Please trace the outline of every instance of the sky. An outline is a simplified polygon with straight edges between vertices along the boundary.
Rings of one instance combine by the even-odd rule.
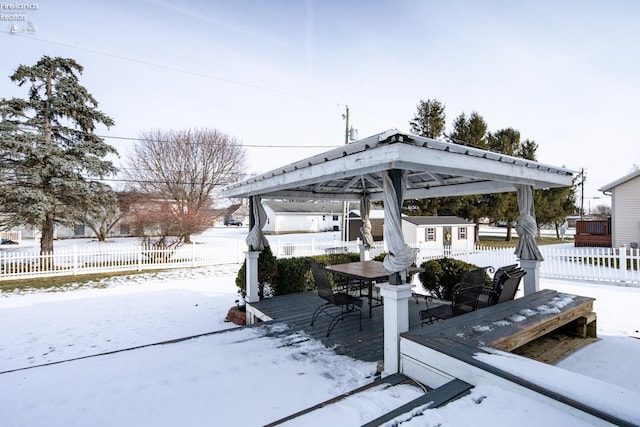
[[[537,161],[585,172],[584,207],[610,203],[597,189],[629,173],[640,163],[636,111],[640,85],[640,4],[634,0],[592,1],[425,1],[413,0],[389,1],[193,1],[173,2],[158,0],[117,2],[39,1],[35,10],[1,10],[4,15],[19,14],[24,20],[0,19],[0,97],[25,96],[26,92],[7,79],[20,64],[33,65],[42,55],[71,57],[85,67],[81,81],[100,103],[100,109],[115,120],[113,128],[98,130],[121,153],[115,164],[126,167],[128,152],[140,132],[152,129],[216,128],[244,143],[248,158],[247,174],[265,172],[345,143],[345,111],[349,105],[349,122],[363,138],[392,128],[407,132],[419,100],[438,99],[445,105],[448,132],[455,117],[475,111],[484,117],[491,131],[512,127],[538,144]],[[13,35],[8,31],[14,23],[19,31]],[[30,21],[36,32],[24,31]]]
[[[193,268],[100,279],[81,286],[74,284],[51,291],[31,290],[0,292],[0,342],[0,418],[5,426],[84,426],[147,425],[162,426],[235,425],[257,426],[266,424],[371,382],[378,364],[340,356],[304,333],[281,324],[233,331],[159,345],[150,344],[232,328],[223,318],[238,296],[234,281],[240,264]],[[551,367],[518,356],[497,351],[478,355],[478,359],[578,400],[601,407],[635,424],[640,420],[640,371],[634,368],[640,355],[638,335],[640,292],[639,287],[542,278],[540,286],[571,294],[592,296],[597,314],[598,341],[584,347]],[[571,426],[594,425],[573,414],[478,378],[471,393],[443,407],[426,411],[405,424],[413,426]],[[286,424],[306,426],[361,425],[421,394],[421,389],[408,384],[383,390],[379,387],[328,406]],[[219,239],[243,239],[245,233],[238,228],[214,228],[196,237],[201,245],[216,245]],[[88,240],[56,240],[58,248],[76,244],[96,247],[102,244]],[[308,234],[286,236],[292,241],[308,241]],[[105,243],[114,246],[126,244],[127,238]],[[316,238],[331,236],[324,232]]]

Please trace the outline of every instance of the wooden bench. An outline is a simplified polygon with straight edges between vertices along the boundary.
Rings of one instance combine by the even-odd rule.
[[[455,341],[462,341],[469,346],[490,346],[508,352],[575,321],[577,331],[587,336],[595,337],[595,325],[596,317],[593,311],[593,298],[559,293],[553,290],[543,290],[524,297],[465,314],[416,330],[412,330],[406,335],[419,342],[426,341],[435,336],[448,338]]]

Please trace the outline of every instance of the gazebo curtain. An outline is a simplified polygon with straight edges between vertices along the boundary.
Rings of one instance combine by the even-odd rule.
[[[384,237],[388,247],[389,251],[388,255],[384,258],[383,262],[385,270],[390,274],[405,271],[414,263],[416,255],[416,251],[405,243],[402,231],[401,216],[400,212],[402,197],[407,185],[407,178],[405,170],[402,173],[401,193],[398,195],[388,171],[382,172],[383,181],[385,222],[384,231]]]
[[[251,251],[260,251],[269,246],[269,243],[262,230],[266,223],[267,219],[267,215],[262,205],[260,196],[251,196],[251,201],[252,213],[254,220],[254,224],[246,238],[246,242]]]
[[[544,259],[536,243],[537,229],[533,198],[533,189],[531,185],[518,184],[514,184],[516,188],[518,205],[520,214],[517,218],[515,228],[520,240],[516,248],[515,253],[520,260],[535,260],[542,261]]]
[[[372,234],[372,228],[370,218],[370,198],[365,195],[360,198],[360,211],[362,222],[362,226],[360,229],[362,236],[364,245],[369,248],[373,247],[375,245],[374,240]]]

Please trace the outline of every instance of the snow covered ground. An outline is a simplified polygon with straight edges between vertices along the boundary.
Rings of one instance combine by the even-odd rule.
[[[377,366],[340,356],[296,330],[282,338],[268,337],[269,327],[241,329],[223,321],[227,311],[237,298],[234,281],[239,265],[232,265],[117,277],[63,292],[0,293],[0,425],[5,426],[166,426],[233,425],[256,426],[268,423],[372,381]],[[542,286],[570,293],[595,297],[599,340],[558,363],[559,367],[628,389],[630,395],[640,392],[640,371],[634,368],[640,358],[640,328],[640,289],[609,285],[588,284],[542,279]],[[467,396],[440,409],[426,410],[425,416],[413,418],[407,425],[440,426],[551,426],[584,425],[584,421],[528,398],[490,386],[478,386]],[[375,390],[295,421],[289,425],[359,425],[416,396],[419,390],[408,385],[383,392]],[[229,331],[162,345],[146,345],[225,329]],[[221,239],[247,230],[222,230]],[[134,346],[138,349],[117,352]]]

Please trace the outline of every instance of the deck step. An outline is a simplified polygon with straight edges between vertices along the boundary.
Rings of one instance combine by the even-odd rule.
[[[372,382],[363,386],[308,408],[268,424],[264,427],[267,427],[279,425],[329,405],[340,401],[348,397],[380,385],[394,386],[406,382],[412,381],[410,378],[402,374],[394,374],[383,378],[379,378]]]
[[[435,389],[430,391],[419,397],[387,413],[382,416],[363,425],[363,427],[375,427],[380,426],[402,416],[402,422],[406,421],[417,415],[410,413],[415,409],[428,404],[428,409],[439,407],[467,393],[473,386],[461,380],[455,379]],[[419,415],[424,411],[423,409]]]

